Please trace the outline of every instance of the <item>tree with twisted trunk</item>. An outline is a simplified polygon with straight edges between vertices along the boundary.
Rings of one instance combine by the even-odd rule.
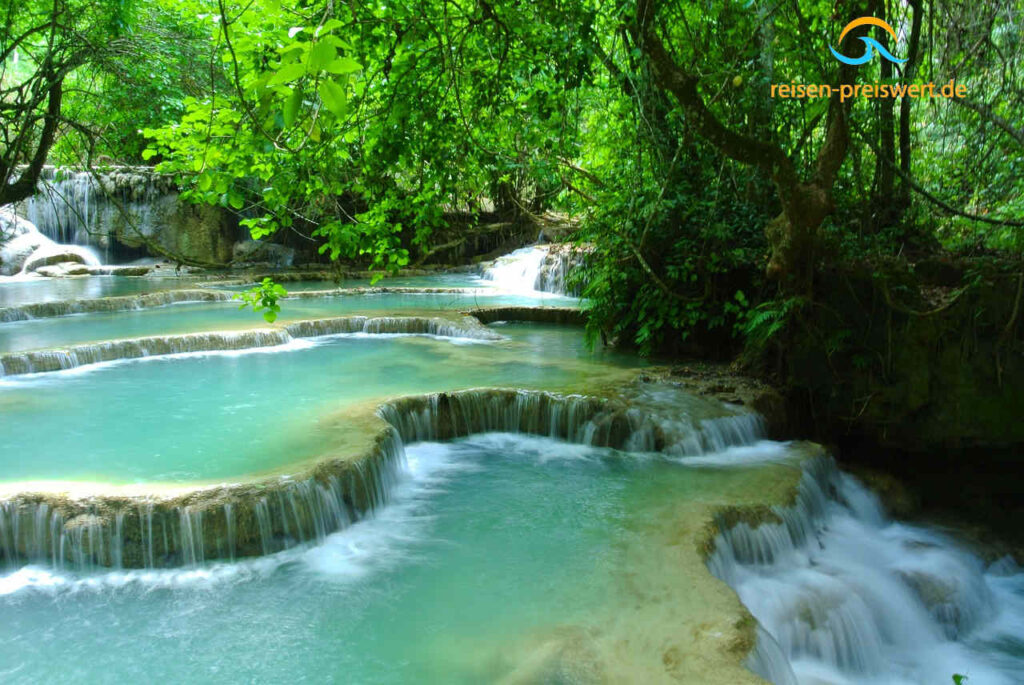
[[[836,72],[827,114],[825,134],[812,167],[803,171],[774,141],[757,139],[730,129],[710,110],[699,88],[700,78],[674,59],[655,27],[658,0],[637,0],[636,18],[643,51],[650,61],[658,83],[676,99],[686,115],[688,124],[707,142],[725,156],[742,163],[755,166],[766,172],[772,180],[782,210],[765,228],[771,251],[767,273],[797,290],[810,287],[817,249],[819,230],[824,220],[834,208],[832,191],[839,170],[846,156],[850,139],[849,117],[852,100],[841,101],[837,85],[855,81],[855,67],[840,65]],[[838,0],[837,15],[849,20],[870,12],[869,8],[859,3]],[[868,27],[857,27],[846,36],[844,46],[865,34]]]

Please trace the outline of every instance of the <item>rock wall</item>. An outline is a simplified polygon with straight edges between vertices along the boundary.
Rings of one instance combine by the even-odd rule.
[[[792,330],[790,339],[780,341],[784,389],[807,432],[835,441],[851,435],[883,446],[921,452],[940,449],[1024,445],[1024,421],[1020,420],[1024,399],[1024,276],[1008,266],[975,264],[973,276],[962,270],[951,278],[935,279],[923,273],[873,266],[861,272],[836,272],[819,284],[817,299],[826,306],[813,306]]]
[[[232,260],[235,243],[246,236],[231,213],[219,207],[192,204],[181,200],[171,179],[155,174],[147,167],[117,167],[94,173],[51,168],[45,169],[41,190],[35,196],[17,205],[17,212],[38,227],[39,231],[55,242],[89,246],[97,251],[105,263],[118,263],[146,256],[176,256],[202,264],[226,264]]]

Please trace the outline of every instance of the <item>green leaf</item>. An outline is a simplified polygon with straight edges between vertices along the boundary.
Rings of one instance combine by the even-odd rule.
[[[282,114],[285,127],[291,127],[294,123],[297,117],[298,112],[302,102],[302,93],[301,89],[297,88],[292,91],[285,104]]]
[[[235,190],[231,190],[228,194],[228,201],[231,207],[237,210],[243,209],[244,204],[244,199],[242,195]]]
[[[305,74],[305,69],[303,65],[298,63],[286,64],[272,76],[267,83],[268,86],[278,85],[296,80]]]
[[[318,30],[321,33],[327,33],[338,27],[344,26],[343,22],[337,19],[332,18],[325,22]]]
[[[329,111],[339,118],[344,116],[347,110],[347,97],[344,88],[334,81],[326,78],[320,85],[319,91],[322,99]]]
[[[340,61],[335,59],[337,52],[335,47],[326,41],[319,41],[314,45],[310,51],[310,59],[309,70],[311,74],[327,68],[334,61]]]
[[[343,57],[332,61],[325,67],[326,71],[335,74],[347,74],[357,72],[362,70],[362,65],[353,59],[348,57]]]

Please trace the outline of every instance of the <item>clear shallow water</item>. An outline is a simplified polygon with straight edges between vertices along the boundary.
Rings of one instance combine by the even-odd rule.
[[[330,536],[321,546],[298,548],[260,559],[166,571],[114,571],[79,575],[30,566],[0,574],[0,678],[5,682],[137,682],[159,677],[162,682],[292,682],[399,683],[674,682],[666,654],[687,659],[682,682],[722,681],[700,673],[699,651],[708,647],[692,637],[707,599],[677,555],[683,530],[702,523],[709,503],[745,500],[784,468],[786,446],[768,442],[746,449],[760,454],[763,465],[727,468],[731,458],[724,453],[713,468],[655,455],[635,455],[519,435],[483,434],[446,444],[423,443],[407,448],[408,465],[390,503],[373,518]],[[925,529],[876,519],[870,502],[861,498],[854,505],[833,500],[829,523],[814,545],[768,567],[745,568],[740,575],[740,595],[769,630],[791,649],[790,636],[817,622],[808,645],[824,646],[855,635],[848,648],[857,651],[881,641],[884,657],[877,672],[843,659],[843,649],[825,649],[820,660],[790,651],[795,680],[802,685],[944,683],[956,671],[979,683],[1016,683],[1024,657],[1020,636],[1024,611],[1024,572],[1006,561],[988,567],[944,537]],[[943,635],[920,597],[898,574],[926,570],[964,594],[988,593],[987,613],[957,634]],[[844,610],[887,592],[885,605],[876,607],[907,640],[894,643],[884,627],[857,634],[864,616]]]
[[[132,311],[87,314],[0,323],[0,353],[65,346],[74,344],[124,338],[261,327],[267,326],[261,315],[253,313],[251,309],[240,310],[238,301],[206,303],[186,303]],[[434,315],[438,312],[497,306],[578,306],[579,299],[550,295],[543,298],[495,293],[493,294],[395,293],[285,300],[277,323],[285,323],[296,320],[373,313],[394,315],[421,314]]]
[[[320,456],[347,436],[339,415],[354,404],[401,395],[478,386],[554,387],[590,376],[611,365],[637,365],[635,357],[586,350],[577,329],[517,324],[501,327],[510,340],[484,344],[416,337],[361,336],[302,341],[283,350],[187,355],[105,364],[62,372],[0,380],[0,482],[36,479],[103,481],[118,483],[223,479],[269,470]]]
[[[481,278],[478,274],[467,272],[461,273],[447,273],[428,276],[402,276],[382,278],[375,283],[370,279],[315,280],[282,282],[283,286],[288,290],[303,291],[328,289],[341,287],[345,288],[366,287],[411,287],[434,288],[468,288],[493,287],[494,283]],[[223,286],[224,290],[242,290],[254,284]]]
[[[116,276],[83,276],[57,279],[45,278],[12,278],[0,277],[0,307],[12,306],[75,299],[87,299],[112,296],[130,295],[161,290],[194,287],[194,281],[171,278],[151,278]]]
[[[664,561],[677,540],[660,536],[667,504],[724,497],[733,489],[752,488],[751,470],[692,469],[664,459],[639,457],[536,438],[491,433],[448,444],[425,443],[409,449],[409,470],[390,505],[376,517],[329,537],[324,545],[248,562],[164,572],[115,572],[86,576],[63,575],[41,569],[23,569],[0,577],[0,677],[6,682],[206,682],[493,683],[519,669],[524,682],[565,682],[565,674],[610,673],[613,682],[657,682],[665,678],[660,653],[677,642],[685,653],[691,639],[678,633],[678,614],[666,616],[653,579],[685,589],[686,579]],[[648,641],[658,645],[652,660],[641,645]],[[633,639],[634,649],[608,649]]]
[[[342,682],[570,682],[604,677],[609,683],[666,681],[666,655],[685,652],[694,642],[680,627],[705,600],[691,590],[703,568],[682,568],[671,552],[707,502],[736,502],[770,484],[790,454],[785,445],[763,441],[685,459],[623,454],[528,437],[493,434],[445,445],[423,444],[410,448],[410,466],[393,506],[312,548],[294,549],[265,559],[171,571],[113,572],[79,575],[32,567],[0,570],[0,682],[120,682],[159,679],[171,682],[329,681]],[[275,468],[323,454],[344,437],[346,409],[388,396],[476,385],[545,386],[578,381],[613,367],[638,364],[627,355],[587,352],[577,330],[517,324],[495,326],[509,341],[471,345],[421,338],[345,338],[293,345],[291,350],[150,360],[0,382],[0,471],[4,478],[73,478],[121,482],[217,479]],[[1018,683],[1024,661],[1024,573],[1009,561],[987,566],[944,535],[884,519],[868,494],[842,481],[805,543],[793,544],[766,532],[773,563],[734,563],[729,580],[774,639],[784,664],[779,682],[885,685],[950,682],[953,672],[968,674],[971,683]],[[0,344],[40,347],[110,338],[264,325],[261,319],[228,303],[0,325]],[[456,296],[379,296],[288,302],[283,320],[368,312],[398,313],[468,306]],[[480,297],[478,305],[538,303],[531,295],[507,301]]]

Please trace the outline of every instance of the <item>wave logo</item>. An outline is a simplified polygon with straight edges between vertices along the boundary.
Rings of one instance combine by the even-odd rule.
[[[880,53],[882,57],[894,63],[900,64],[905,63],[907,59],[899,59],[892,55],[886,48],[873,38],[864,36],[858,39],[867,45],[863,55],[859,57],[848,57],[840,53],[831,46],[829,48],[834,57],[842,63],[855,66],[865,64],[873,58],[876,50]],[[898,39],[894,30],[886,21],[873,17],[861,17],[848,23],[842,31],[838,41],[841,46],[845,37],[851,30],[864,25],[872,25],[882,28],[892,37],[894,44]]]

